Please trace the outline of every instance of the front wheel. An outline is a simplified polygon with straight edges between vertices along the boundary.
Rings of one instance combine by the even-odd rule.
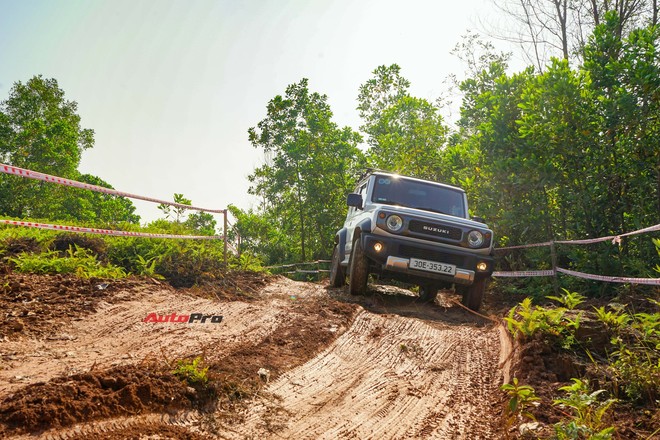
[[[330,285],[333,287],[340,287],[344,285],[346,278],[345,269],[340,265],[341,259],[339,246],[335,245],[332,257],[330,272]]]
[[[463,292],[462,303],[468,308],[474,311],[478,311],[481,305],[485,291],[486,279],[482,279],[474,282],[471,286],[462,286],[461,291]]]
[[[350,260],[349,285],[349,293],[353,295],[364,295],[367,290],[367,282],[369,273],[368,260],[362,247],[361,239],[359,237],[354,244]]]

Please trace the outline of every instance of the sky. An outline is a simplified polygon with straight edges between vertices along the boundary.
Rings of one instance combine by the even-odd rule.
[[[241,0],[40,0],[0,0],[0,101],[6,99],[14,83],[39,75],[57,80],[67,99],[77,102],[82,127],[95,131],[95,148],[84,151],[79,171],[100,177],[121,191],[172,201],[173,193],[182,193],[197,206],[221,210],[231,203],[247,210],[258,201],[248,194],[248,175],[263,162],[263,152],[251,146],[246,132],[266,116],[266,104],[277,95],[283,95],[287,86],[308,77],[311,91],[326,94],[337,124],[357,130],[361,122],[356,109],[359,86],[368,80],[376,66],[397,63],[411,84],[411,94],[433,101],[447,90],[446,79],[452,73],[461,78],[466,67],[450,52],[468,30],[479,30],[480,19],[493,13],[492,0]],[[143,223],[162,217],[155,204],[135,200],[135,205]]]

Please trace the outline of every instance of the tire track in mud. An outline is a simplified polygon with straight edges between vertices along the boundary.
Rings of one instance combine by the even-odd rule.
[[[230,422],[225,414],[184,411],[174,414],[146,414],[94,421],[44,432],[44,438],[61,439],[123,438],[158,429],[173,429],[169,435],[145,438],[382,439],[416,438],[425,439],[497,439],[497,420],[493,420],[493,404],[499,402],[502,373],[500,363],[506,360],[508,352],[499,327],[473,320],[460,309],[426,305],[412,308],[403,297],[401,306],[390,307],[387,314],[378,314],[361,308],[347,329],[308,361],[282,374],[251,402],[245,414]],[[221,357],[244,345],[263,343],[282,325],[292,325],[290,315],[300,299],[317,298],[322,308],[329,291],[321,286],[281,279],[263,288],[263,300],[252,302],[216,302],[165,290],[141,294],[126,303],[104,305],[90,318],[75,322],[48,341],[29,340],[0,342],[0,354],[16,348],[8,369],[0,371],[0,394],[24,385],[91,368],[103,368],[123,363],[135,364],[150,356],[193,356],[206,349]],[[216,310],[225,317],[219,326],[143,323],[142,319],[150,312],[211,312]],[[19,382],[10,380],[16,374],[25,374],[29,378]],[[13,438],[35,438],[30,434]]]
[[[267,388],[280,402],[276,412],[272,401],[261,401],[254,407],[236,438],[248,437],[318,439],[347,438],[372,439],[420,438],[454,439],[498,438],[494,430],[490,404],[497,394],[501,379],[498,364],[500,357],[500,335],[496,326],[483,327],[429,324],[421,320],[393,315],[377,315],[363,311],[355,320],[353,326],[322,353],[306,364],[285,374]],[[282,426],[281,430],[272,433],[271,426]]]
[[[149,293],[140,293],[132,300],[115,305],[103,304],[96,313],[78,321],[45,339],[23,339],[0,342],[0,353],[4,364],[0,372],[0,395],[5,395],[27,384],[46,381],[54,377],[79,373],[94,368],[99,369],[151,359],[171,360],[200,353],[209,348],[216,353],[222,353],[251,340],[259,340],[272,332],[279,324],[282,309],[275,301],[269,304],[237,302],[219,302],[194,297],[168,290],[161,290]],[[143,319],[151,312],[163,314],[178,313],[217,313],[223,315],[223,322],[216,324],[144,323]]]
[[[40,437],[49,440],[82,440],[97,436],[111,436],[115,438],[118,433],[129,431],[136,432],[140,432],[141,428],[149,426],[171,426],[183,428],[188,428],[196,424],[201,417],[199,411],[186,411],[174,415],[164,414],[150,414],[117,418],[91,422],[87,424],[81,424],[68,428],[49,431],[41,434]],[[24,434],[11,437],[12,440],[34,440],[35,434]]]

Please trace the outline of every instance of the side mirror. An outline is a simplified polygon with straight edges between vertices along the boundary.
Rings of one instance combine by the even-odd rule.
[[[476,216],[472,216],[471,219],[474,221],[484,224],[486,224],[485,220],[481,217]]]
[[[362,197],[360,194],[354,193],[350,193],[347,197],[347,205],[351,207],[356,207],[354,208],[362,209],[363,203]]]

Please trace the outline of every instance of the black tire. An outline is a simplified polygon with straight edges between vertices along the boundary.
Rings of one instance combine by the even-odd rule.
[[[462,286],[461,291],[463,292],[462,303],[468,308],[474,311],[478,311],[480,309],[484,294],[486,282],[485,278],[480,280],[476,281],[470,286]]]
[[[428,303],[433,303],[437,296],[439,290],[437,286],[429,285],[419,285],[419,302]]]
[[[364,295],[367,290],[367,284],[369,272],[368,260],[364,253],[360,237],[354,243],[349,264],[350,268],[349,275],[349,293],[353,295]]]
[[[346,279],[346,275],[345,270],[340,263],[342,259],[340,255],[339,246],[335,245],[332,256],[332,259],[330,271],[330,285],[333,287],[342,287],[345,283]]]

